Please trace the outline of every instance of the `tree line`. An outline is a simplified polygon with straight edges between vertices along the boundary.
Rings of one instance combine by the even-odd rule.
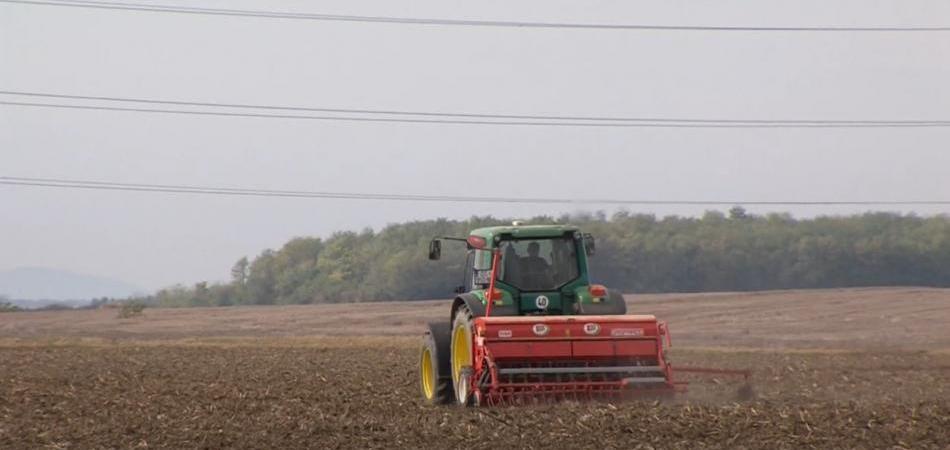
[[[593,281],[631,293],[725,291],[901,285],[950,287],[950,218],[943,216],[925,217],[887,213],[797,219],[788,214],[751,215],[737,206],[726,214],[712,210],[701,217],[658,216],[620,212],[608,217],[602,213],[552,217],[536,217],[524,223],[571,223],[596,236],[597,253],[589,262]],[[242,258],[232,266],[230,282],[173,286],[141,300],[160,306],[206,306],[294,304],[445,298],[462,282],[464,247],[445,243],[441,261],[428,261],[426,247],[433,236],[465,236],[473,228],[511,223],[508,219],[473,217],[467,220],[429,220],[390,225],[379,231],[337,232],[328,238],[296,237],[277,250],[266,250],[253,259]]]

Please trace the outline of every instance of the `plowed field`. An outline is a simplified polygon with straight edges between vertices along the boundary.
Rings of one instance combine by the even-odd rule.
[[[753,369],[754,398],[740,400],[736,394],[743,382],[725,377],[691,377],[690,394],[673,402],[574,403],[486,409],[423,406],[417,393],[415,328],[415,318],[371,314],[358,331],[352,323],[321,333],[288,320],[316,321],[340,306],[288,308],[147,310],[142,318],[119,320],[114,311],[0,314],[0,448],[599,448],[947,448],[950,443],[950,355],[943,346],[950,332],[947,327],[927,327],[905,334],[896,326],[879,333],[879,322],[913,326],[913,311],[926,308],[931,319],[950,309],[947,291],[928,290],[927,297],[914,303],[892,289],[900,320],[892,323],[893,315],[845,326],[840,333],[829,327],[824,339],[807,338],[826,322],[842,321],[821,310],[822,302],[800,300],[809,296],[832,297],[829,311],[851,310],[852,316],[874,315],[855,293],[862,290],[780,294],[798,300],[803,331],[795,333],[788,316],[778,318],[777,336],[746,337],[744,332],[723,331],[720,339],[700,341],[698,315],[743,323],[741,307],[724,314],[722,302],[703,302],[717,296],[665,298],[674,334],[674,364]],[[732,298],[753,305],[747,314],[751,329],[756,327],[775,294]],[[287,318],[287,333],[279,333],[272,314]],[[687,329],[677,343],[677,314]],[[404,306],[411,309],[444,306],[422,303]],[[659,296],[639,300],[664,304]],[[340,322],[362,319],[346,315]],[[899,342],[877,344],[887,337]],[[386,337],[370,336],[379,329]]]

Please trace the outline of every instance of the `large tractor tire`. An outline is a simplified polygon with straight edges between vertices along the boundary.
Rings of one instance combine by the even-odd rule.
[[[454,317],[451,335],[451,371],[455,402],[460,405],[470,405],[471,397],[468,384],[470,380],[473,361],[473,315],[471,310],[463,303],[458,308]]]
[[[420,352],[420,387],[424,400],[429,404],[447,404],[452,402],[454,398],[452,383],[450,359],[451,331],[451,324],[447,323],[432,322],[428,324],[428,329],[424,336],[422,348]]]

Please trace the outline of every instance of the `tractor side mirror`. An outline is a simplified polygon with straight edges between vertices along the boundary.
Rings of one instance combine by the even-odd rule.
[[[594,256],[596,252],[596,245],[594,237],[590,233],[586,233],[582,236],[584,237],[585,251],[587,256]]]
[[[438,239],[434,239],[429,243],[429,247],[428,256],[429,260],[439,260],[441,256],[441,243]]]

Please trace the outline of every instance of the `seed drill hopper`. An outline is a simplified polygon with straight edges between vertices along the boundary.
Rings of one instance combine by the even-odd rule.
[[[466,238],[444,237],[433,239],[429,247],[429,259],[440,259],[442,241],[461,241],[468,248],[463,285],[457,287],[449,321],[428,323],[420,356],[420,387],[426,402],[471,405],[522,404],[553,400],[668,396],[686,388],[675,380],[665,351],[670,344],[670,334],[665,324],[652,315],[627,314],[626,303],[620,293],[590,282],[587,259],[595,253],[594,239],[573,226],[558,225],[522,226],[516,222],[512,225],[476,229]]]

